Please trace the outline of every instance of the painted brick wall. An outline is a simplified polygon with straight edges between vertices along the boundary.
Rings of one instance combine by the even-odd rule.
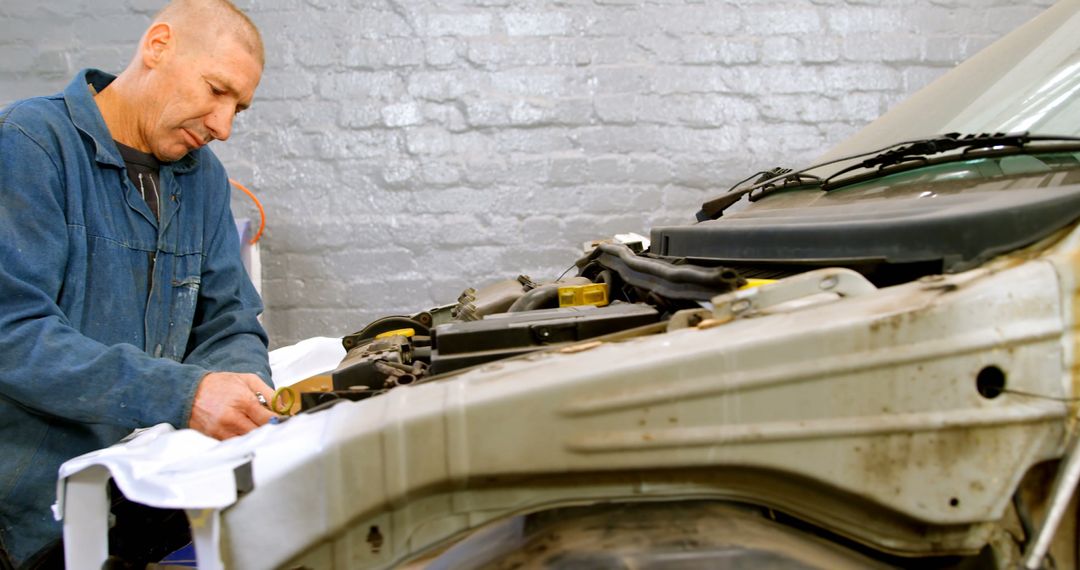
[[[804,164],[958,62],[1042,11],[1050,0],[763,0],[725,1],[713,0],[239,0],[266,36],[268,65],[253,109],[239,117],[232,141],[214,144],[233,177],[250,184],[266,205],[270,223],[263,242],[266,322],[276,347],[308,336],[348,334],[375,317],[452,302],[463,288],[524,273],[539,279],[554,277],[574,261],[584,240],[690,220],[699,203],[751,172],[772,166]],[[88,65],[119,72],[160,0],[3,0],[0,4],[0,103],[60,89],[75,70]],[[252,215],[255,209],[238,197],[233,204],[239,215]]]

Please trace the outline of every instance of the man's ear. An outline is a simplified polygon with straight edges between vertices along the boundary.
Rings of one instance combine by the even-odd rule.
[[[145,33],[141,42],[140,48],[143,64],[147,67],[152,69],[161,65],[175,49],[175,35],[170,24],[163,22],[156,22]]]

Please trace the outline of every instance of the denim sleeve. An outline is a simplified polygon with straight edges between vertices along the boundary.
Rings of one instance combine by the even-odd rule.
[[[222,177],[225,186],[215,223],[207,225],[211,229],[202,271],[200,292],[189,340],[187,355],[183,361],[213,371],[253,373],[258,375],[272,388],[267,350],[268,338],[257,318],[264,307],[241,262],[238,237],[234,219],[228,206],[230,193],[226,179]]]
[[[17,126],[0,118],[0,396],[36,413],[79,423],[105,423],[133,429],[163,422],[186,428],[191,398],[205,371],[198,367],[152,357],[131,344],[104,345],[78,332],[55,301],[60,297],[69,250],[63,171],[39,143]]]

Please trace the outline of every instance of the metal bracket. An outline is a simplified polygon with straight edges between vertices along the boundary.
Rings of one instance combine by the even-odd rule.
[[[862,275],[852,270],[844,268],[827,268],[808,272],[754,288],[740,290],[720,295],[712,299],[715,320],[726,321],[743,317],[788,302],[806,298],[821,293],[834,293],[842,297],[855,297],[877,291],[877,288]]]
[[[709,319],[713,319],[713,312],[707,309],[700,308],[696,309],[685,309],[677,312],[668,320],[667,331],[669,332],[680,329],[694,327]]]

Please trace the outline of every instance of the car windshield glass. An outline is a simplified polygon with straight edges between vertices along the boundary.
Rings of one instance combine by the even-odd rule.
[[[774,215],[790,215],[791,208],[825,208],[858,202],[901,199],[918,200],[949,199],[961,194],[969,194],[975,199],[993,192],[1040,191],[1080,184],[1080,152],[1049,152],[1032,155],[1022,154],[945,162],[885,175],[825,192],[777,192],[756,203],[753,209],[723,214],[728,218],[758,217]]]
[[[1038,152],[1050,141],[1075,145],[1080,129],[1080,0],[1062,0],[1045,12],[949,72],[807,166],[799,169],[779,168],[750,175],[723,194],[705,201],[695,216],[699,222],[747,207],[746,195],[753,201],[791,189],[810,187],[827,190],[949,160],[964,160],[971,152],[1009,147],[1016,153]]]
[[[1080,152],[1068,152],[1033,155],[1016,155],[943,163],[905,172],[898,173],[847,186],[828,193],[831,199],[819,201],[811,205],[823,205],[888,197],[932,198],[974,191],[980,192],[1018,190],[1080,184]]]

